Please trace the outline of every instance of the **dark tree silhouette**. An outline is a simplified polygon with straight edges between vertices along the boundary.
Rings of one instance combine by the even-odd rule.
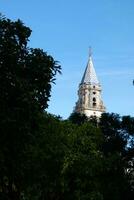
[[[4,17],[0,16],[0,190],[1,198],[17,200],[20,200],[21,191],[23,191],[26,182],[25,179],[25,170],[28,162],[27,157],[27,152],[30,145],[35,142],[35,137],[39,128],[39,116],[44,109],[48,107],[48,101],[50,96],[51,84],[55,82],[55,76],[57,72],[60,72],[60,67],[54,59],[41,49],[28,48],[28,43],[31,32],[30,28],[26,27],[20,20],[14,22]]]

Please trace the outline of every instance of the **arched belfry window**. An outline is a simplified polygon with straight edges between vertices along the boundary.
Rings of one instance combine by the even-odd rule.
[[[96,98],[94,96],[93,98],[93,102],[96,102]]]
[[[93,107],[97,106],[96,105],[95,101],[94,103],[93,101]]]
[[[96,99],[97,98],[93,97],[93,107],[97,106],[96,105]]]

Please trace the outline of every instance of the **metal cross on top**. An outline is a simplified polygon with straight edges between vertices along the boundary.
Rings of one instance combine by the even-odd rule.
[[[92,49],[90,45],[89,47],[89,57],[91,57],[92,53]]]

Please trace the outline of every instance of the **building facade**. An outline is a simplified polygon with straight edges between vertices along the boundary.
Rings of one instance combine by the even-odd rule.
[[[90,52],[87,65],[81,82],[79,86],[78,93],[78,100],[75,107],[74,112],[84,114],[88,117],[95,116],[98,118],[100,118],[101,114],[106,111],[106,109],[104,105],[101,97],[101,93],[102,89],[97,77],[94,67],[91,54]]]

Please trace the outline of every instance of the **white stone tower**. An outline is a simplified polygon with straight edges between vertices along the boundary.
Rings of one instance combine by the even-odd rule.
[[[94,67],[91,54],[91,49],[90,51],[87,66],[84,73],[82,80],[79,86],[78,95],[78,100],[75,107],[74,112],[84,114],[88,117],[95,116],[98,118],[100,118],[101,114],[106,111],[105,106],[104,108],[103,102],[101,98],[101,86],[98,80]]]

